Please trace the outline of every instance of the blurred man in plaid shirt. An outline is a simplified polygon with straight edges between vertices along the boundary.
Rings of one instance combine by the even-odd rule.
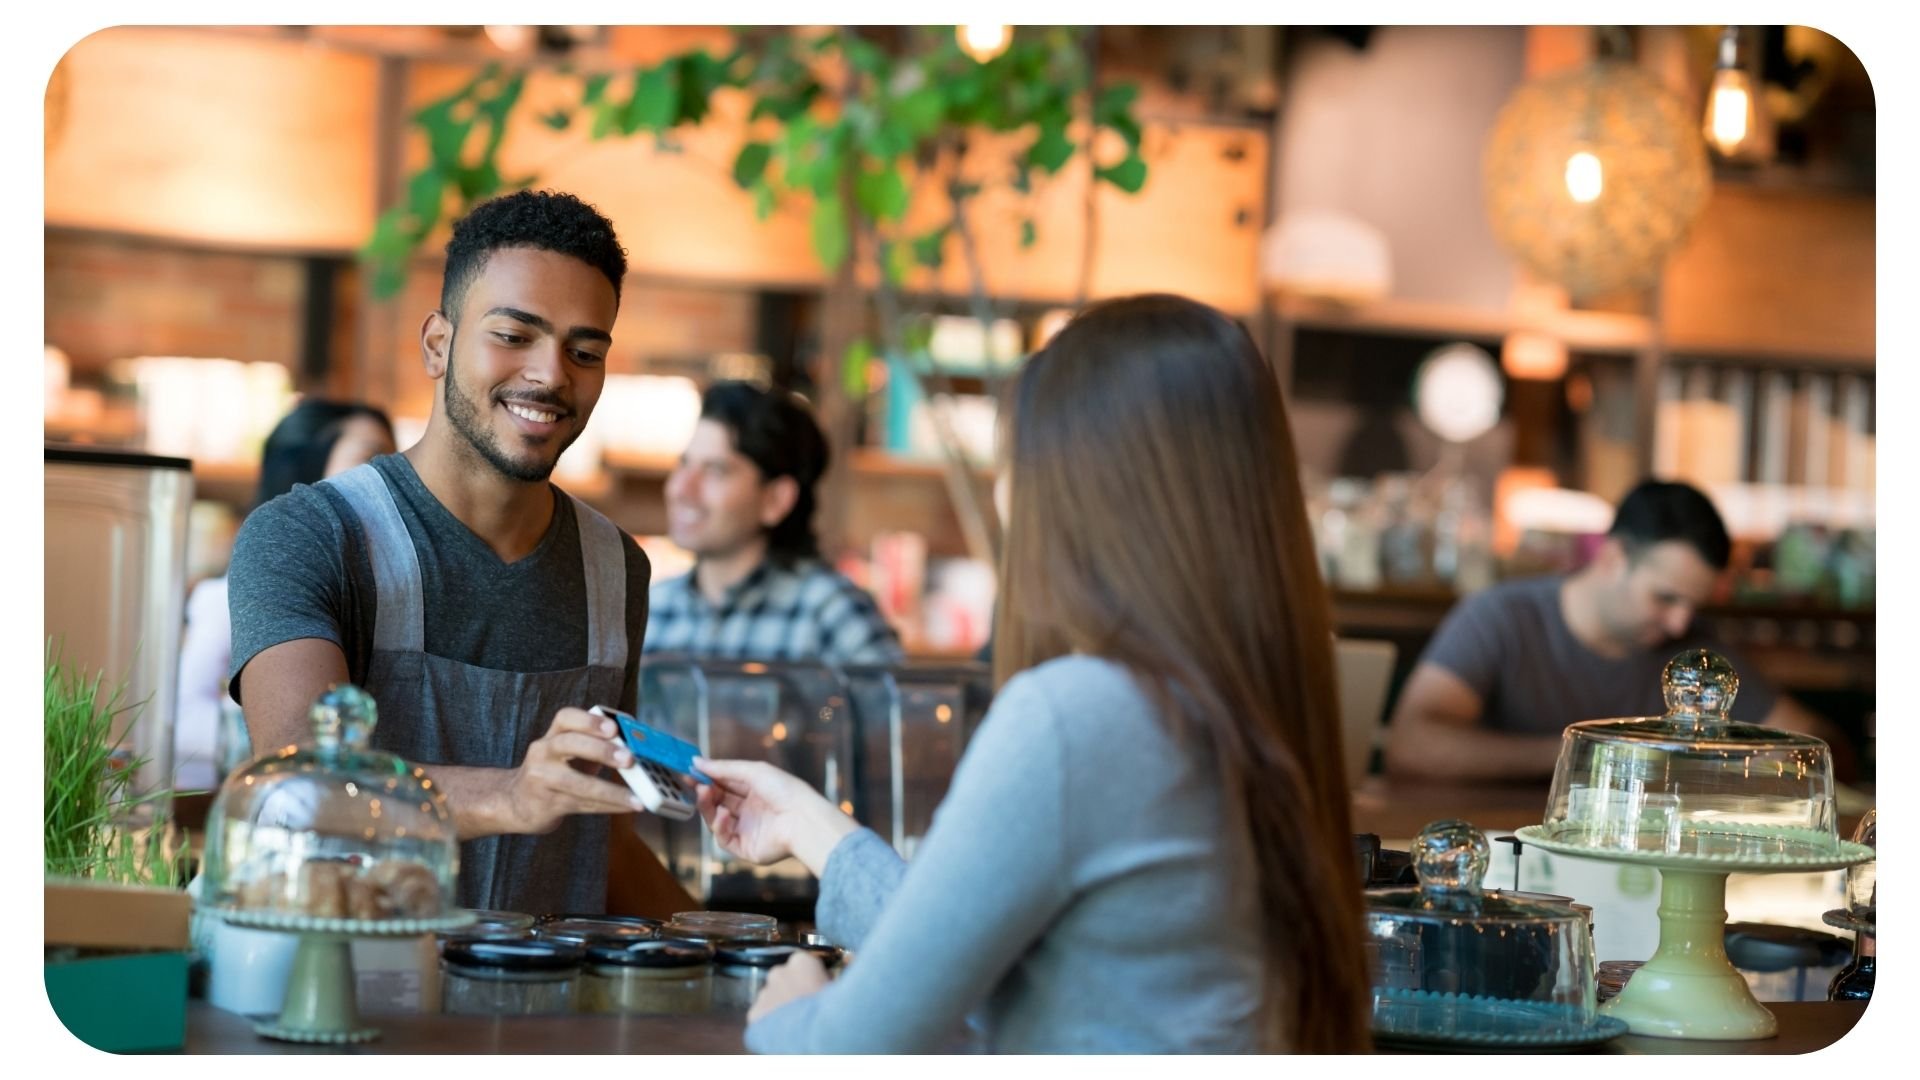
[[[685,576],[656,582],[651,589],[645,653],[763,661],[816,661],[832,664],[899,663],[905,657],[898,637],[869,594],[822,561],[813,527],[816,484],[828,466],[829,446],[809,410],[793,396],[740,382],[720,382],[704,394],[701,419],[665,488],[670,539],[696,556],[696,567]]]

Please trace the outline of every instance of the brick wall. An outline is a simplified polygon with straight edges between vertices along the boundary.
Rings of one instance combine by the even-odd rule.
[[[111,361],[145,354],[280,362],[297,373],[302,356],[304,269],[297,257],[213,251],[155,241],[52,229],[45,233],[45,340],[67,351],[79,380],[94,381]],[[439,267],[422,261],[395,305],[362,309],[353,268],[337,275],[330,371],[326,384],[302,389],[344,396],[359,394],[399,415],[427,416],[433,388],[419,364],[419,322],[438,302]],[[651,359],[678,359],[754,348],[756,314],[754,293],[743,289],[671,285],[630,280],[625,284],[609,371],[642,373]],[[366,371],[353,371],[357,319],[375,319]]]
[[[207,251],[134,239],[50,230],[45,235],[45,340],[66,351],[77,375],[98,375],[110,361],[144,355],[187,356],[277,362],[298,370],[302,337],[303,269],[297,257]]]

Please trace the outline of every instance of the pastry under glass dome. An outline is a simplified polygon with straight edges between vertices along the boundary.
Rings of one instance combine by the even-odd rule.
[[[254,1025],[257,1033],[276,1040],[326,1044],[361,1043],[378,1037],[380,1029],[363,1023],[357,1009],[351,943],[354,938],[414,936],[471,926],[476,913],[453,906],[458,866],[458,839],[445,799],[424,770],[368,745],[377,717],[373,698],[355,686],[331,687],[310,710],[315,740],[262,755],[226,780],[209,813],[202,896],[209,914],[236,926],[293,932],[299,939],[280,1016]]]
[[[453,912],[458,864],[458,843],[452,817],[441,791],[421,768],[368,745],[377,717],[373,699],[359,688],[345,685],[332,688],[312,706],[313,743],[294,745],[259,757],[224,782],[208,817],[203,895],[209,908],[263,917],[340,923],[437,920]]]

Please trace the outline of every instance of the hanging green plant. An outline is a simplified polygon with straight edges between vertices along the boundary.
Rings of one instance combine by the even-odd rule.
[[[1090,148],[1101,129],[1118,133],[1123,152],[1114,160],[1094,162],[1094,178],[1131,194],[1147,181],[1132,83],[1109,85],[1084,103],[1092,134],[1076,142],[1069,133],[1091,84],[1091,62],[1079,33],[1071,28],[1023,28],[1004,52],[983,64],[960,49],[950,27],[921,28],[891,51],[851,29],[779,28],[735,31],[731,50],[718,58],[698,48],[622,74],[574,72],[578,103],[554,108],[539,117],[548,128],[565,131],[586,117],[589,138],[665,137],[676,129],[706,121],[714,95],[729,88],[749,94],[751,135],[731,163],[733,181],[756,196],[756,212],[763,218],[797,195],[811,199],[813,251],[825,268],[835,270],[856,250],[852,238],[865,226],[878,226],[881,239],[909,244],[919,266],[939,267],[951,220],[915,235],[895,235],[930,188],[959,218],[982,187],[961,182],[959,170],[972,132],[1029,133],[1024,150],[997,173],[995,182],[1028,193],[1034,170],[1053,176]],[[504,177],[498,159],[508,122],[520,101],[527,73],[492,64],[455,92],[416,111],[411,122],[424,136],[429,161],[407,179],[405,200],[383,212],[362,254],[372,269],[375,295],[390,298],[403,286],[408,262],[443,219],[495,195],[537,184],[538,175]],[[1038,236],[1030,217],[1021,224],[1024,247]]]
[[[674,149],[673,132],[707,121],[715,94],[725,91],[748,95],[748,132],[728,171],[763,221],[783,207],[807,207],[812,252],[829,273],[840,272],[850,259],[866,259],[873,272],[878,342],[863,336],[835,345],[840,384],[853,399],[865,395],[868,360],[883,356],[903,361],[929,400],[952,389],[907,332],[917,314],[907,310],[900,291],[916,267],[940,272],[955,247],[967,276],[970,310],[985,325],[995,320],[969,212],[985,189],[1006,188],[1024,197],[1077,160],[1088,163],[1086,245],[1093,244],[1092,198],[1099,184],[1136,195],[1148,181],[1133,83],[1096,84],[1091,29],[1021,26],[1003,52],[982,62],[961,49],[952,26],[892,28],[885,43],[852,28],[773,27],[735,30],[723,56],[698,48],[619,74],[561,72],[577,93],[539,116],[546,127],[563,132],[585,122],[589,140],[650,136],[661,149]],[[417,111],[412,123],[424,136],[429,161],[408,179],[405,200],[385,211],[363,251],[376,297],[392,297],[403,287],[409,262],[449,211],[456,217],[487,197],[537,184],[539,176],[503,177],[498,159],[506,126],[520,100],[527,73],[493,65],[454,93]],[[985,512],[945,413],[935,410],[933,423],[946,460],[947,487],[973,556],[990,561],[994,552]],[[1008,136],[1015,149],[1002,160],[980,160],[984,133]],[[1041,224],[1024,214],[1018,224],[1021,251],[1038,244]],[[1082,256],[1080,293],[1085,296],[1093,260]],[[1094,150],[1107,132],[1118,152]],[[915,212],[930,200],[936,212]]]

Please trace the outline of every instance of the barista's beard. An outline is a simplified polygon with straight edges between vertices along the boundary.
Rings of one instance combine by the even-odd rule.
[[[481,407],[462,392],[457,381],[453,358],[457,328],[448,339],[448,364],[444,379],[444,397],[448,419],[453,428],[482,459],[503,476],[522,482],[540,482],[548,480],[560,455],[555,455],[553,462],[515,460],[503,450]],[[578,436],[577,431],[562,443],[561,452],[571,445]]]

